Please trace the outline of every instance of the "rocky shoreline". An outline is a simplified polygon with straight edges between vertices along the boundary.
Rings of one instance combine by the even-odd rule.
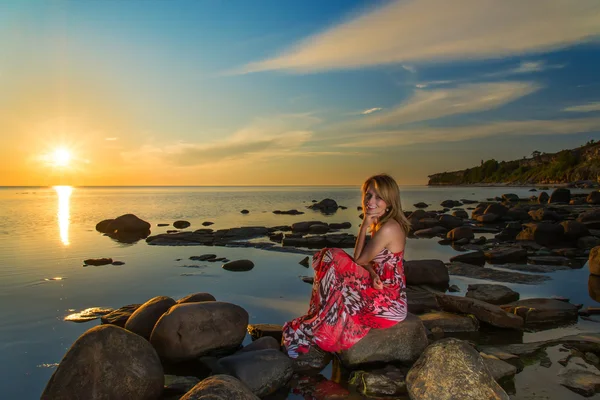
[[[461,253],[445,263],[439,260],[408,260],[405,264],[409,313],[407,320],[387,330],[373,330],[350,350],[333,355],[315,349],[297,359],[289,359],[281,347],[281,326],[272,323],[248,324],[248,314],[241,306],[217,300],[208,293],[198,293],[176,300],[163,296],[113,311],[102,309],[102,325],[85,332],[71,347],[46,387],[42,398],[72,398],[74,394],[91,393],[149,399],[254,398],[283,399],[291,392],[318,398],[382,397],[419,399],[484,398],[506,399],[514,392],[513,377],[521,371],[531,354],[543,355],[546,348],[558,346],[567,353],[555,378],[559,384],[579,394],[591,397],[600,386],[600,333],[575,335],[553,340],[524,344],[509,341],[515,332],[517,338],[525,331],[543,331],[593,317],[599,310],[574,304],[563,298],[520,299],[519,293],[497,283],[505,282],[535,285],[552,278],[546,272],[582,268],[587,261],[589,268],[588,290],[591,298],[600,301],[600,192],[573,196],[567,188],[558,188],[551,193],[541,192],[525,200],[510,194],[480,202],[446,199],[439,210],[425,212],[426,203],[415,204],[417,210],[406,214],[412,224],[411,239],[438,237],[440,245],[449,245]],[[252,247],[310,255],[320,247],[353,247],[355,236],[341,231],[352,225],[306,221],[286,226],[233,228],[214,231],[208,228],[150,236],[148,224],[131,215],[115,218],[128,221],[118,230],[107,229],[105,220],[98,225],[114,240],[139,228],[148,245],[190,245]],[[470,285],[464,295],[449,294],[457,289],[448,286],[451,274],[484,279],[493,283]],[[506,345],[490,345],[462,338],[486,331],[507,337]],[[329,381],[317,373],[333,361],[333,377]],[[199,261],[230,263],[212,254],[200,256]],[[254,341],[242,347],[246,332]],[[247,259],[240,271],[250,269]],[[108,365],[115,371],[107,376]]]

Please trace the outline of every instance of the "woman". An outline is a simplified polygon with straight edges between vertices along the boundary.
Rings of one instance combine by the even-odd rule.
[[[290,357],[294,358],[309,351],[311,345],[316,345],[326,352],[337,352],[349,348],[366,335],[371,328],[388,328],[405,319],[407,306],[403,265],[403,254],[410,225],[402,210],[398,185],[389,175],[382,174],[368,178],[362,186],[362,203],[364,215],[355,246],[353,258],[341,249],[327,248],[313,255],[313,267],[315,271],[315,279],[308,313],[285,324],[283,330],[283,341]],[[365,241],[369,230],[371,234],[371,240]]]

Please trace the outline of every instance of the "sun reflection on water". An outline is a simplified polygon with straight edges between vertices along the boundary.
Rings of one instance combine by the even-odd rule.
[[[62,243],[66,246],[70,245],[69,238],[70,208],[70,197],[72,193],[73,189],[71,186],[55,186],[54,188],[58,196],[58,211],[57,215],[59,227],[60,236]]]

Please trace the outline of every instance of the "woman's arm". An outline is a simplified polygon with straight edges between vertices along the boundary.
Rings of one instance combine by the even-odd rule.
[[[368,228],[369,225],[363,220],[363,222],[360,227],[355,246],[354,251],[354,258],[355,260],[359,258],[364,248],[364,247],[366,240],[366,236]]]

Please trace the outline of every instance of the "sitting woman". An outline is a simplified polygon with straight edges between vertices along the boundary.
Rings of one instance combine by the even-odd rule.
[[[353,258],[341,249],[326,248],[313,255],[313,265],[315,276],[308,313],[285,324],[283,330],[283,341],[289,356],[293,358],[308,352],[311,346],[316,345],[326,352],[337,352],[350,348],[368,333],[371,328],[389,328],[406,318],[407,310],[403,264],[403,254],[410,225],[402,210],[398,185],[390,176],[384,174],[374,176],[366,180],[362,187],[362,202],[364,218],[357,237]],[[371,240],[366,244],[367,231],[371,232]]]

